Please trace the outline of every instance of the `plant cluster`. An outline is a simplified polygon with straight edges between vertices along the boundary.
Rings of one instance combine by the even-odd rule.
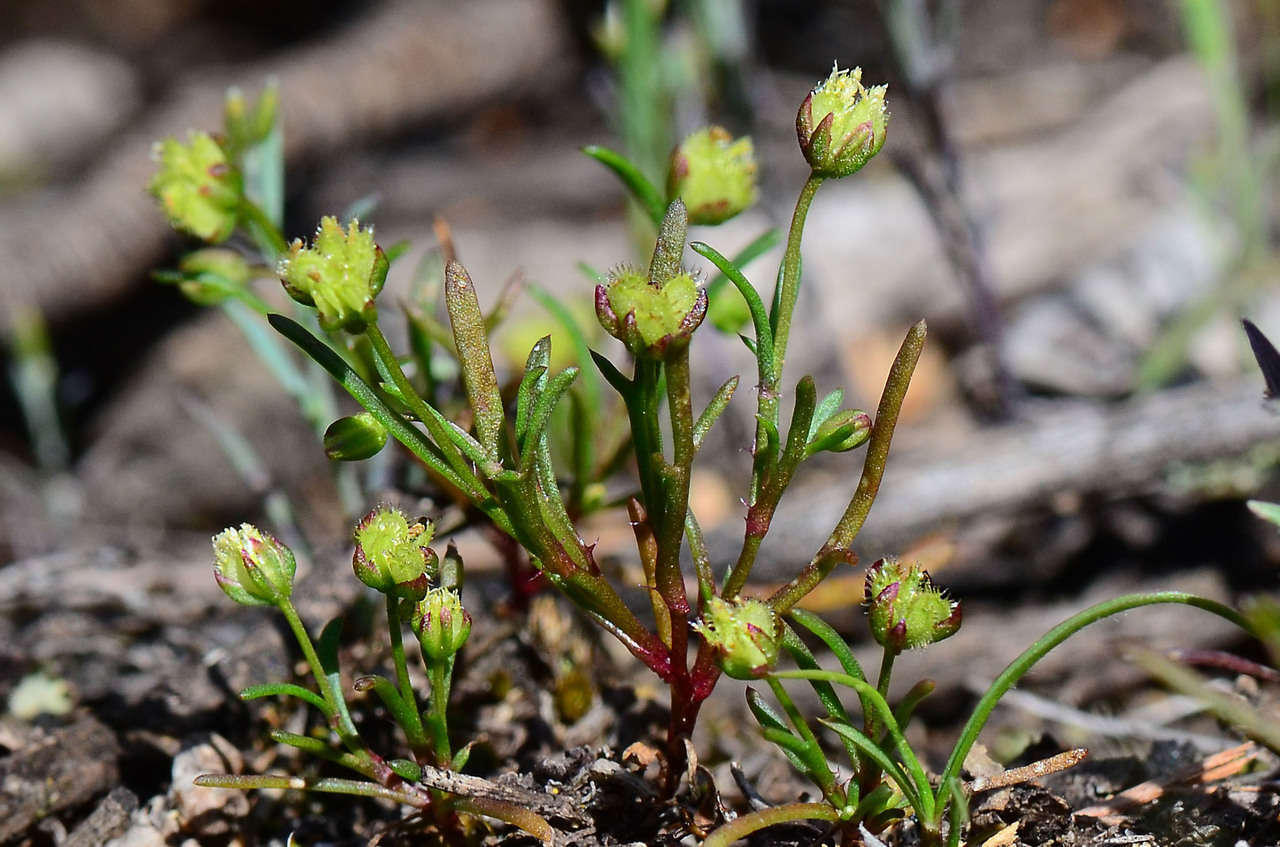
[[[901,733],[929,685],[923,682],[894,707],[886,699],[894,656],[954,634],[961,613],[916,564],[885,558],[867,572],[868,622],[885,655],[877,685],[870,684],[834,630],[795,606],[839,565],[857,563],[851,548],[876,498],[903,400],[926,336],[923,321],[910,329],[891,368],[875,415],[844,407],[840,390],[821,397],[811,376],[787,385],[784,370],[801,285],[801,242],[808,210],[821,184],[858,172],[884,145],[888,119],[884,86],[864,87],[860,71],[835,69],[802,102],[796,120],[799,145],[811,171],[798,196],[769,306],[741,269],[773,243],[767,233],[731,260],[703,241],[687,244],[689,224],[720,224],[754,202],[756,167],[750,142],[713,127],[690,135],[672,154],[666,186],[655,185],[627,157],[600,147],[585,152],[615,172],[658,230],[649,263],[594,275],[596,318],[629,354],[623,366],[588,347],[584,334],[564,318],[578,363],[553,373],[550,336],[534,343],[517,378],[505,387],[494,364],[490,335],[507,302],[485,311],[466,267],[446,248],[441,291],[447,322],[437,321],[426,306],[407,310],[409,353],[398,353],[382,330],[387,311],[378,296],[403,246],[382,246],[354,216],[322,218],[313,239],[287,241],[282,232],[280,141],[274,90],[252,105],[235,93],[229,98],[224,133],[160,142],[151,189],[174,228],[217,246],[240,234],[235,249],[210,245],[189,255],[165,278],[199,301],[246,303],[336,381],[364,410],[324,426],[324,449],[334,460],[368,460],[394,438],[412,455],[419,480],[460,516],[444,529],[379,506],[355,530],[354,574],[384,598],[395,677],[361,676],[355,689],[374,692],[403,732],[409,758],[384,757],[367,746],[351,719],[337,667],[337,623],[313,642],[292,604],[294,554],[269,535],[247,524],[215,537],[215,576],[236,602],[275,606],[285,616],[311,668],[315,690],[287,682],[253,687],[243,697],[294,695],[323,713],[332,738],[273,733],[275,739],[352,769],[363,779],[207,775],[202,784],[244,788],[287,787],[391,798],[423,810],[444,832],[459,832],[458,814],[498,817],[548,841],[551,826],[530,809],[449,794],[423,781],[432,769],[460,769],[470,748],[453,749],[445,716],[454,661],[471,625],[460,599],[462,561],[453,548],[440,559],[429,544],[467,524],[484,523],[517,547],[536,571],[657,675],[670,690],[670,716],[662,780],[667,795],[676,791],[699,708],[722,676],[765,680],[783,708],[781,716],[752,691],[748,700],[765,733],[822,790],[823,802],[767,810],[729,823],[707,842],[719,845],[780,820],[811,816],[836,822],[849,839],[913,812],[927,841],[938,842],[948,813],[955,844],[964,812],[959,766],[995,702],[1039,657],[1077,629],[1107,614],[1154,602],[1189,603],[1240,621],[1231,610],[1187,595],[1163,594],[1118,599],[1086,611],[1054,629],[1010,666],[979,705],[936,786]],[[756,427],[742,543],[733,562],[713,563],[689,500],[691,475],[700,447],[739,386],[736,376],[725,381],[705,408],[694,410],[690,340],[709,314],[715,326],[741,335],[756,362]],[[743,594],[778,506],[803,461],[817,454],[867,447],[859,482],[831,533],[783,586],[761,598]],[[648,610],[631,608],[575,527],[583,514],[605,506],[601,486],[631,459],[636,485],[623,499],[646,582]],[[805,679],[814,687],[854,768],[854,780],[840,785],[810,725],[786,693],[785,679]],[[593,386],[594,369],[620,398],[624,436],[611,446],[599,421],[605,403]],[[401,638],[406,623],[417,638],[431,688],[424,713],[413,686]],[[292,317],[273,312],[250,288],[254,277],[275,275],[298,306]],[[791,625],[812,633],[836,654],[841,671],[823,671]],[[552,420],[569,406],[570,455],[553,455]],[[706,286],[685,262],[686,246],[719,272]],[[863,716],[856,725],[835,693],[837,685],[855,691]],[[799,670],[775,670],[781,653],[791,655]],[[689,591],[682,563],[686,550],[693,565]],[[459,377],[453,393],[443,385],[451,368]]]

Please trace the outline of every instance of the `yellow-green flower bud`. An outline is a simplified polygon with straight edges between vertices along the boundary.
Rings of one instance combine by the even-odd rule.
[[[884,143],[889,115],[885,106],[886,85],[864,87],[861,80],[861,68],[841,71],[836,65],[829,77],[812,90],[802,103],[797,115],[796,128],[801,149],[815,176],[834,178],[847,176],[859,170],[880,150]]]
[[[413,630],[427,659],[432,662],[447,660],[460,650],[469,636],[472,624],[471,615],[463,608],[458,591],[446,588],[433,588],[415,605],[411,618]]]
[[[620,267],[611,272],[607,284],[597,286],[595,300],[597,316],[605,330],[623,342],[633,355],[661,358],[687,344],[694,330],[702,323],[707,311],[707,296],[688,271],[681,271],[657,285],[651,285],[645,274],[628,267]]]
[[[370,413],[363,412],[356,415],[344,417],[334,421],[326,430],[323,437],[324,451],[329,458],[340,461],[357,461],[367,459],[377,454],[385,446],[388,436],[386,428]]]
[[[693,626],[715,652],[717,662],[725,674],[737,679],[753,679],[765,675],[777,661],[781,638],[781,623],[775,612],[764,602],[753,599],[738,599],[727,601],[713,596],[703,608],[701,619]]]
[[[153,274],[153,278],[166,283],[176,284],[183,295],[196,304],[204,306],[218,305],[240,289],[244,289],[252,276],[252,271],[243,256],[235,250],[221,247],[206,247],[185,255],[180,261],[177,274],[171,271],[160,271]]]
[[[171,225],[176,229],[212,243],[220,243],[231,236],[238,222],[243,196],[242,179],[217,141],[206,132],[192,132],[188,135],[188,143],[184,144],[173,138],[168,138],[154,145],[152,156],[161,165],[147,188],[158,200]]]
[[[251,103],[239,88],[233,87],[228,90],[224,103],[224,125],[229,149],[238,153],[264,141],[276,124],[279,101],[279,88],[273,83],[265,88],[257,99]]]
[[[389,261],[374,240],[372,228],[360,228],[358,221],[352,221],[345,231],[334,216],[322,217],[311,247],[305,247],[301,239],[295,240],[277,266],[277,272],[289,294],[298,302],[316,308],[321,326],[327,330],[345,329],[354,333],[362,332],[367,324],[376,320],[377,314],[374,299],[384,285]]]
[[[820,425],[806,446],[806,455],[812,455],[823,451],[836,452],[845,452],[860,446],[868,440],[871,430],[871,418],[864,410],[842,410],[832,415]]]
[[[672,153],[669,166],[667,186],[669,200],[681,197],[687,209],[689,223],[709,225],[719,224],[741,213],[755,201],[757,168],[751,139],[745,136],[735,140],[724,128],[713,126],[696,131],[685,139]]]
[[[894,558],[885,558],[878,561],[868,570],[865,583],[865,599],[871,632],[878,643],[894,652],[926,646],[951,636],[959,629],[962,617],[961,606],[933,585],[929,574],[916,563],[905,564]]]
[[[270,535],[247,523],[238,529],[228,528],[213,538],[215,580],[225,593],[236,602],[247,605],[277,605],[291,596],[296,561],[290,549]]]
[[[428,547],[435,531],[431,522],[410,524],[402,512],[391,507],[377,506],[360,521],[355,530],[356,547],[353,556],[353,572],[364,584],[380,592],[415,601],[421,599],[427,592],[438,561],[435,552]]]

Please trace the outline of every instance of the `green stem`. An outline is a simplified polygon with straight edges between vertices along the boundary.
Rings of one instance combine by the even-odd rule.
[[[696,450],[693,441],[693,422],[689,355],[687,347],[665,361],[666,386],[673,445],[673,463],[665,477],[664,496],[665,509],[657,531],[658,550],[656,574],[657,586],[673,615],[673,620],[682,619],[690,610],[680,566],[680,556],[688,507],[691,468]]]
[[[941,777],[939,792],[959,776],[961,766],[999,700],[1041,659],[1069,637],[1090,624],[1112,615],[1142,606],[1160,604],[1182,604],[1202,609],[1230,621],[1251,634],[1256,634],[1252,625],[1241,613],[1221,603],[1184,592],[1168,591],[1143,594],[1130,594],[1102,602],[1077,613],[1050,630],[1009,664],[993,682],[975,707],[952,751]],[[932,823],[935,829],[940,822],[941,807],[935,807]]]
[[[473,501],[479,503],[490,498],[487,491],[445,429],[418,394],[404,373],[395,355],[377,324],[373,323],[367,326],[365,334],[369,338],[376,356],[411,411],[424,425],[463,484],[464,490]]]
[[[288,244],[284,236],[273,220],[255,203],[244,197],[241,203],[241,215],[265,237],[275,254],[266,258],[273,263],[287,252]]]
[[[389,593],[386,597],[386,602],[389,634],[398,690],[403,706],[403,718],[397,717],[417,761],[422,762],[426,757],[428,750],[428,744],[420,718],[416,697],[409,674],[402,636],[402,622],[400,614],[400,599]]]
[[[808,211],[814,197],[825,178],[811,174],[798,196],[790,227],[775,298],[777,306],[770,317],[774,328],[773,345],[774,366],[769,385],[773,392],[761,392],[761,412],[764,413],[766,400],[770,405],[770,420],[777,420],[777,401],[776,390],[782,375],[793,317],[799,291],[801,264],[801,241]]]
[[[888,702],[888,691],[893,667],[897,652],[886,648],[883,652],[881,664],[877,681],[876,691],[884,701]],[[865,732],[872,740],[876,740],[878,731],[875,723],[873,711],[867,711],[864,715]]]
[[[428,663],[431,688],[430,713],[428,722],[432,733],[437,763],[442,767],[449,767],[452,757],[447,725],[447,711],[451,682],[453,659]]]
[[[801,820],[823,820],[833,822],[839,819],[838,811],[828,803],[793,803],[759,810],[738,818],[720,827],[710,834],[701,847],[725,847],[758,831],[774,825]]]
[[[350,716],[340,691],[335,690],[322,664],[306,629],[290,599],[286,598],[278,606],[288,623],[307,661],[322,696],[330,708],[326,715],[345,745],[356,755],[369,755]]]
[[[846,674],[823,670],[796,670],[777,672],[771,676],[789,679],[822,680],[852,688],[870,704],[894,745],[900,760],[907,769],[919,795],[918,804],[913,801],[917,814],[931,820],[934,812],[934,798],[929,781],[918,758],[906,740],[885,698],[867,682]]]
[[[769,675],[766,679],[775,697],[779,702],[795,730],[805,743],[809,750],[818,752],[821,760],[821,746],[808,724],[779,679]],[[820,767],[815,767],[818,763],[806,763],[811,777],[818,785],[824,796],[835,806],[844,806],[845,798],[839,794],[834,775],[823,759]]]

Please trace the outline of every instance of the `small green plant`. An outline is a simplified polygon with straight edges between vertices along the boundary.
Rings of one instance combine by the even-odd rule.
[[[338,659],[341,618],[331,621],[314,642],[292,602],[295,562],[294,553],[272,536],[249,524],[223,531],[213,539],[215,581],[237,604],[273,606],[284,616],[306,660],[315,685],[314,689],[287,682],[254,685],[239,694],[245,700],[276,696],[293,697],[317,709],[341,746],[335,747],[325,738],[274,729],[270,738],[349,769],[362,778],[213,774],[197,777],[199,786],[245,789],[291,789],[388,799],[423,811],[447,841],[463,832],[459,814],[488,816],[510,823],[549,843],[553,832],[547,820],[523,807],[486,797],[460,797],[423,785],[424,769],[460,770],[469,758],[470,744],[453,751],[448,726],[448,703],[455,661],[471,630],[471,618],[460,602],[463,562],[451,544],[442,561],[430,547],[435,528],[428,522],[410,523],[399,510],[378,506],[362,519],[355,529],[354,573],[364,584],[384,595],[394,680],[373,673],[355,679],[355,692],[374,692],[403,734],[410,757],[389,759],[368,746],[353,720],[343,689]],[[406,623],[417,638],[430,687],[427,709],[422,710],[410,679],[403,638]]]
[[[861,844],[864,831],[875,834],[907,814],[914,814],[923,845],[959,845],[967,813],[967,798],[961,779],[961,767],[998,701],[1044,656],[1076,632],[1105,617],[1146,605],[1174,602],[1203,609],[1252,631],[1254,626],[1239,612],[1216,602],[1181,592],[1162,592],[1121,596],[1085,609],[1054,627],[1017,657],[995,679],[974,708],[939,777],[931,778],[903,734],[919,703],[933,691],[933,682],[921,679],[895,704],[889,703],[889,687],[895,659],[903,650],[926,647],[955,633],[961,624],[960,606],[933,585],[927,573],[917,565],[884,558],[868,570],[865,585],[867,620],[873,637],[884,650],[876,684],[871,684],[847,643],[817,615],[794,608],[777,638],[799,668],[766,672],[764,679],[783,710],[779,712],[752,688],[747,691],[747,702],[766,739],[778,746],[791,764],[812,780],[822,793],[822,801],[790,803],[753,812],[723,825],[706,839],[703,847],[724,847],[768,826],[809,818],[831,822],[843,844]],[[808,680],[826,713],[818,722],[835,734],[849,760],[853,777],[842,783],[808,719],[800,712],[783,681]],[[824,670],[790,623],[808,632],[834,654],[841,670]],[[837,686],[850,690],[860,704],[852,715],[837,693]]]
[[[800,285],[800,247],[807,211],[821,183],[857,172],[884,144],[887,121],[883,87],[864,88],[859,71],[835,71],[804,100],[797,123],[800,146],[813,171],[800,193],[770,309],[740,269],[772,240],[763,236],[732,260],[703,242],[690,245],[722,274],[706,289],[684,264],[689,218],[686,193],[699,221],[719,223],[752,202],[756,167],[750,143],[715,128],[694,134],[674,152],[665,192],[624,156],[599,147],[586,151],[615,172],[659,228],[648,268],[620,267],[600,279],[595,292],[596,316],[632,355],[631,376],[595,350],[583,355],[623,399],[639,487],[625,500],[649,588],[649,623],[626,604],[574,527],[585,490],[619,465],[616,459],[593,464],[575,453],[570,464],[576,479],[565,481],[551,455],[550,420],[580,374],[580,365],[552,374],[550,337],[534,344],[513,391],[503,394],[488,340],[492,322],[465,267],[446,256],[442,291],[449,327],[410,314],[411,355],[398,355],[382,330],[378,296],[400,248],[383,248],[359,221],[325,217],[312,240],[287,243],[251,178],[248,151],[274,131],[274,92],[255,107],[229,99],[225,137],[194,133],[185,145],[171,139],[156,147],[160,168],[150,186],[175,228],[219,244],[242,232],[308,314],[299,320],[269,312],[268,323],[332,376],[365,410],[325,427],[325,447],[336,458],[359,459],[375,454],[388,435],[404,445],[448,497],[518,543],[541,574],[658,675],[672,691],[664,790],[674,793],[700,705],[713,690],[726,657],[724,642],[704,637],[692,660],[689,651],[697,635],[714,631],[704,611],[713,600],[728,619],[749,614],[760,631],[776,630],[776,621],[840,563],[853,561],[849,548],[876,497],[899,409],[926,335],[923,322],[912,328],[893,367],[876,416],[842,408],[840,390],[819,399],[812,377],[799,380],[789,425],[782,424],[783,371]],[[738,377],[727,379],[704,411],[694,414],[689,340],[708,312],[709,294],[732,295],[735,288],[755,337],[743,339],[757,360],[757,427],[742,551],[718,579],[688,500],[694,456],[737,388]],[[861,480],[844,515],[825,542],[787,585],[763,601],[740,597],[779,502],[802,461],[818,452],[848,450],[869,444]],[[234,298],[268,313],[232,256],[207,254],[168,280],[218,299]],[[461,409],[440,404],[428,341],[449,350],[460,377]],[[574,433],[591,444],[595,409],[573,404]],[[694,564],[696,595],[688,595],[680,561],[686,542]],[[668,426],[659,423],[665,401]]]

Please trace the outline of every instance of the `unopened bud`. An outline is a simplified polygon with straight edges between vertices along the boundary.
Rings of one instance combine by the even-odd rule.
[[[859,410],[842,410],[834,414],[820,425],[806,447],[806,455],[812,455],[823,451],[834,452],[845,452],[860,446],[868,440],[871,430],[871,418],[866,412]]]
[[[364,584],[380,592],[415,601],[420,599],[427,593],[430,583],[429,572],[435,569],[437,562],[436,553],[427,546],[432,540],[434,528],[430,522],[410,524],[401,511],[380,505],[370,511],[358,524],[355,531],[356,548],[353,557],[353,572]]]
[[[147,188],[158,200],[171,225],[176,229],[212,243],[220,243],[231,236],[237,225],[243,198],[242,179],[229,160],[225,151],[209,133],[192,131],[186,145],[173,138],[168,138],[154,145],[152,156],[161,165]]]
[[[916,563],[906,564],[894,558],[885,558],[876,562],[867,572],[865,586],[865,599],[869,624],[874,638],[885,648],[894,652],[926,646],[951,636],[959,629],[962,617],[960,604],[952,600],[934,586],[928,573]]]
[[[880,150],[884,143],[889,115],[885,107],[886,85],[864,87],[861,80],[861,68],[841,71],[836,65],[829,77],[814,88],[802,103],[797,115],[796,126],[800,147],[815,176],[834,178],[847,176],[859,170]]]
[[[443,661],[455,655],[462,647],[469,636],[472,624],[471,616],[463,607],[458,592],[447,588],[433,588],[414,607],[411,620],[413,629],[426,657],[433,662]]]
[[[737,215],[750,206],[756,199],[756,166],[752,142],[749,137],[734,139],[724,128],[713,126],[695,132],[686,138],[673,151],[670,161],[667,186],[669,199],[681,198],[687,208],[689,223],[709,225],[719,224]]]
[[[324,450],[329,458],[340,461],[356,461],[370,458],[380,452],[387,442],[388,434],[386,429],[371,413],[363,412],[356,415],[340,418],[332,423],[325,431],[323,439]]]
[[[335,217],[327,216],[321,220],[311,247],[305,247],[301,239],[295,240],[276,269],[289,295],[302,304],[316,308],[321,326],[327,330],[345,329],[354,333],[363,332],[367,324],[376,321],[377,315],[374,299],[384,284],[389,265],[386,256],[374,241],[372,228],[360,228],[358,221],[353,220],[345,231]]]
[[[297,563],[290,549],[270,535],[247,523],[238,529],[228,528],[213,538],[215,580],[225,593],[236,602],[247,605],[275,605],[290,597]]]
[[[727,601],[712,596],[704,607],[701,620],[693,625],[716,654],[717,663],[726,674],[737,679],[754,679],[765,675],[777,660],[780,645],[781,623],[775,612],[764,602],[753,599],[738,599]]]

